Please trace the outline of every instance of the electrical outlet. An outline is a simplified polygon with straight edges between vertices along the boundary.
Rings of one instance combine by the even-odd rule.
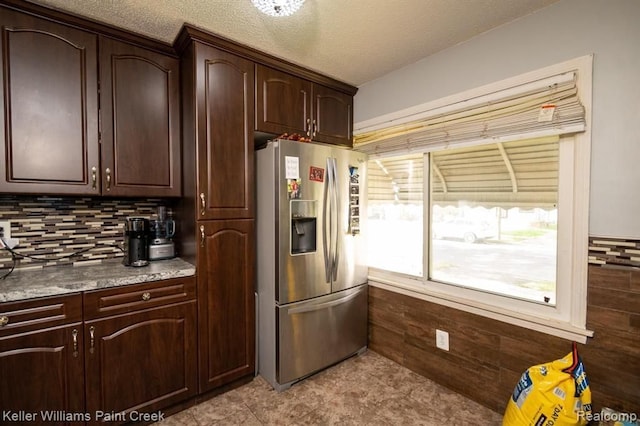
[[[10,221],[0,221],[0,237],[5,238],[3,239],[7,240],[11,238],[11,228]]]
[[[436,347],[442,349],[446,351],[449,351],[449,333],[445,331],[437,329],[436,330]]]

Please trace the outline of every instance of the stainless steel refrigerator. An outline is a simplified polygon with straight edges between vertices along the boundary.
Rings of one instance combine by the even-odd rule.
[[[274,140],[256,152],[257,194],[258,372],[279,392],[305,377],[366,349],[367,341],[367,309],[366,224],[359,213],[366,209],[366,155],[344,148],[285,140]]]

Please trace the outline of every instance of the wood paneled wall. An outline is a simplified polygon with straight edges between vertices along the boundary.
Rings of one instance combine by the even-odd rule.
[[[563,339],[374,287],[369,288],[369,348],[418,373],[452,389],[498,412],[503,412],[514,387],[523,371],[532,365],[550,361],[565,356],[571,349],[571,342]],[[640,413],[640,271],[630,268],[620,269],[589,265],[587,325],[596,332],[586,345],[579,345],[579,352],[583,359],[591,388],[595,411],[608,407],[625,412]],[[435,348],[435,328],[447,330],[450,335],[450,352]]]

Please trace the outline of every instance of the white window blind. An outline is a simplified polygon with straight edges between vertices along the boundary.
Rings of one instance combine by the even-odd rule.
[[[365,131],[354,136],[354,149],[368,154],[373,157],[401,153],[424,152],[453,145],[460,146],[497,141],[514,140],[575,133],[585,130],[585,109],[579,99],[575,72],[567,72],[448,105],[398,120],[383,127]],[[550,111],[554,112],[544,119],[542,110]]]

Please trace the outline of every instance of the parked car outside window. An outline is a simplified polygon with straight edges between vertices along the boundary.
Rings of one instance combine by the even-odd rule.
[[[468,243],[473,243],[495,237],[495,231],[487,221],[478,221],[462,218],[458,218],[432,224],[432,233],[434,239],[444,239],[446,238],[461,239]]]

